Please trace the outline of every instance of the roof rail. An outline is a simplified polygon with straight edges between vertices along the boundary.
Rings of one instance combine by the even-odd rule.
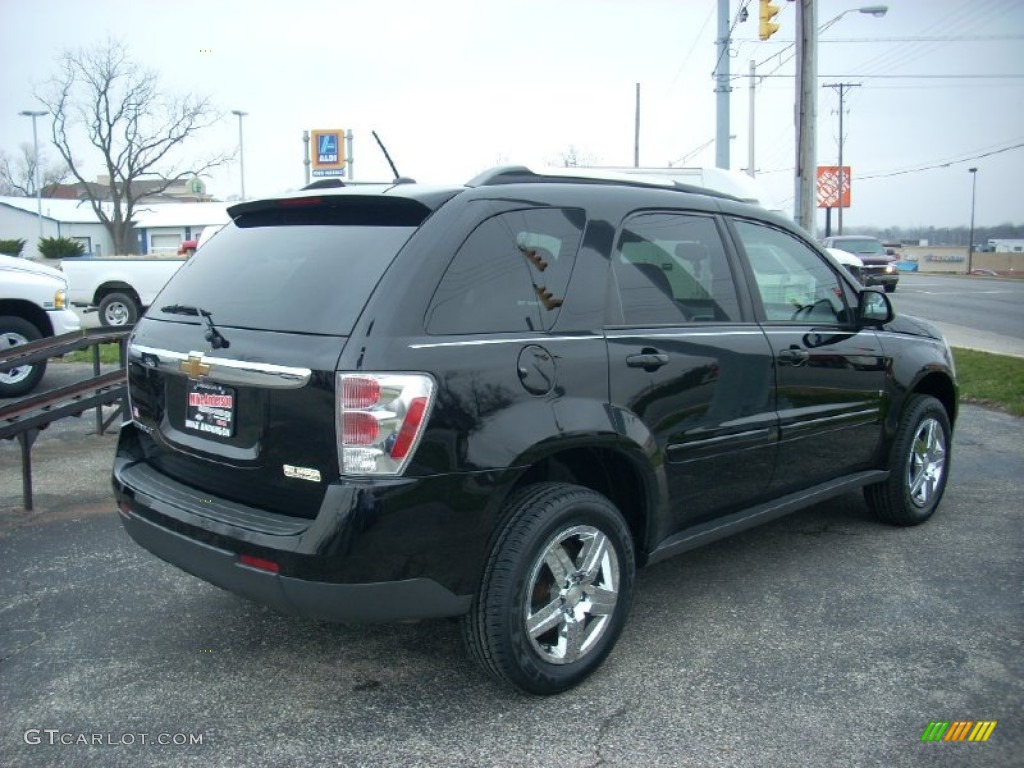
[[[465,183],[467,187],[477,187],[523,183],[556,183],[620,185],[633,187],[658,188],[708,196],[742,202],[740,198],[708,188],[686,184],[670,179],[580,167],[544,169],[538,172],[521,165],[492,167]]]

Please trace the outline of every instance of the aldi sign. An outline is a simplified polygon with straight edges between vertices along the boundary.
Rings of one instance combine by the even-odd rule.
[[[344,176],[346,163],[344,148],[345,131],[341,129],[331,129],[327,130],[315,130],[311,131],[313,157],[311,159],[313,177]]]

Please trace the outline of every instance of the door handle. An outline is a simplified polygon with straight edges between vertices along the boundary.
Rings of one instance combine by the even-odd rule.
[[[653,371],[668,363],[669,359],[668,355],[662,353],[650,352],[643,352],[645,353],[631,355],[626,357],[627,366],[637,368],[642,368],[648,371]]]
[[[780,364],[798,366],[808,361],[810,356],[806,350],[794,346],[787,349],[781,350],[777,357]]]

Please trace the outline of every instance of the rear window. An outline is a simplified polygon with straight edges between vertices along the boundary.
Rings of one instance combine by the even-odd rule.
[[[407,200],[411,205],[399,210],[391,207],[347,205],[343,208],[311,206],[244,212],[213,238],[179,270],[158,297],[150,311],[151,316],[181,321],[181,313],[163,312],[161,308],[183,305],[208,311],[218,326],[329,335],[348,335],[377,282],[429,210]]]

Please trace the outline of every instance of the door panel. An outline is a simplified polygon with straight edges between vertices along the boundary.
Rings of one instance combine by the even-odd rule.
[[[662,474],[669,507],[663,518],[653,521],[652,545],[685,527],[731,511],[763,495],[771,477],[777,442],[777,419],[774,409],[772,352],[762,329],[742,316],[734,277],[713,218],[679,213],[652,213],[634,216],[625,222],[613,260],[614,285],[608,339],[611,402],[625,424],[624,434],[642,445]]]
[[[790,234],[761,224],[737,220],[735,230],[751,267],[757,295],[762,302],[763,325],[776,362],[776,392],[780,429],[779,456],[771,486],[773,495],[838,477],[869,465],[881,436],[886,370],[882,348],[873,330],[858,329],[852,324],[853,311],[847,304],[842,282],[822,256]]]

